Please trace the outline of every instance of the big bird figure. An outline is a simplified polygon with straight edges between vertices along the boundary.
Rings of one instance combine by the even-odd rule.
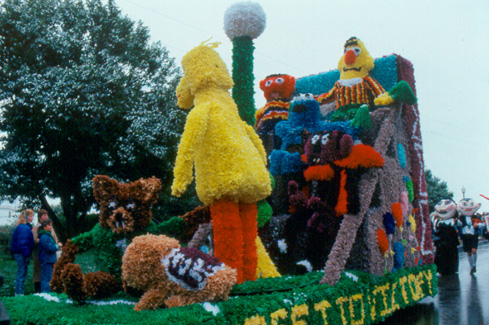
[[[172,195],[179,196],[184,192],[193,179],[193,167],[195,171],[197,195],[203,203],[210,206],[211,216],[213,226],[214,254],[220,261],[238,271],[238,283],[256,279],[257,257],[255,240],[257,236],[257,211],[256,202],[269,196],[271,192],[271,182],[266,166],[266,153],[260,140],[253,128],[240,119],[237,106],[228,91],[233,85],[233,81],[224,63],[215,50],[217,44],[201,44],[187,53],[182,60],[183,76],[177,88],[178,106],[185,109],[193,108],[188,115],[185,127],[178,150],[174,171],[174,180],[172,186]]]
[[[316,98],[321,105],[321,112],[326,115],[331,112],[330,119],[333,121],[350,120],[354,118],[359,119],[356,113],[365,114],[366,105],[372,111],[375,105],[389,105],[397,101],[407,102],[411,104],[417,101],[408,83],[402,80],[387,93],[380,83],[369,75],[375,66],[374,60],[370,55],[363,42],[359,39],[355,37],[351,37],[344,43],[344,52],[339,61],[337,67],[340,72],[340,78],[329,92],[320,95]]]

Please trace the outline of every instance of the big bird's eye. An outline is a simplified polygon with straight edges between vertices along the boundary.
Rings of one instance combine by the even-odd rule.
[[[267,80],[265,84],[266,87],[269,87],[272,83],[274,81],[270,80]]]
[[[283,78],[277,78],[275,81],[276,83],[280,85],[281,84],[285,81],[284,80]]]
[[[322,136],[321,140],[321,144],[324,145],[328,142],[329,138],[329,134],[326,134]]]
[[[357,57],[361,52],[361,49],[357,47],[355,47],[351,49],[354,51],[354,52]]]
[[[311,139],[311,142],[313,145],[317,143],[317,142],[320,138],[320,135],[316,135],[318,134],[314,135]]]

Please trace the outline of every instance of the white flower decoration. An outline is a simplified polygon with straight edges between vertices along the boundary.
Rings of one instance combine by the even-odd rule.
[[[288,252],[287,251],[288,246],[286,242],[285,243],[285,239],[281,239],[277,241],[278,249],[279,247],[280,252],[284,254]]]
[[[224,17],[224,29],[227,36],[232,40],[237,37],[244,36],[248,36],[254,39],[261,35],[265,28],[266,24],[266,16],[260,4],[249,1],[247,2],[238,2],[230,6],[226,11]]]

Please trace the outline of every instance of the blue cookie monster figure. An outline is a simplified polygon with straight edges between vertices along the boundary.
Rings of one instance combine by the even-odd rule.
[[[319,104],[312,94],[301,94],[294,97],[290,105],[288,120],[279,122],[275,127],[275,134],[279,140],[275,145],[275,149],[271,152],[270,159],[270,173],[275,176],[289,174],[302,171],[303,163],[300,156],[304,153],[304,145],[309,135],[316,132],[332,130],[339,130],[351,135],[355,140],[362,129],[351,126],[351,121],[339,122],[328,122],[321,120],[320,108]]]

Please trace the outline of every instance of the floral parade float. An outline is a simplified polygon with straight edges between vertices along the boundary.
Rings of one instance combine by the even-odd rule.
[[[355,46],[368,55],[364,44],[356,38],[347,39],[341,60],[346,67],[356,64],[354,71],[368,71],[366,75],[344,75],[338,70],[295,79],[294,99],[290,101],[287,119],[274,124],[274,148],[268,157],[255,130],[252,63],[253,41],[264,30],[265,16],[259,5],[248,2],[234,4],[225,14],[226,33],[233,42],[233,73],[231,78],[214,45],[203,43],[187,53],[182,62],[184,75],[177,90],[178,106],[191,109],[179,148],[172,191],[175,196],[182,193],[195,175],[198,196],[205,205],[181,218],[191,224],[196,243],[211,233],[213,257],[194,252],[182,254],[174,263],[169,248],[177,249],[181,246],[171,238],[151,235],[134,238],[122,259],[122,278],[130,285],[146,293],[141,300],[123,295],[101,300],[87,300],[79,307],[66,294],[56,294],[6,298],[5,303],[12,319],[31,323],[72,324],[104,323],[247,324],[360,324],[376,323],[428,296],[437,295],[437,283],[425,180],[418,108],[416,103],[413,68],[410,62],[398,55],[389,55],[378,59],[356,58]],[[371,99],[354,107],[338,105],[325,109],[320,102],[322,94],[351,94],[351,89],[333,90],[338,80],[363,79],[374,80],[379,90]],[[201,290],[208,288],[199,274],[215,267],[216,273],[209,271],[209,286],[220,271],[236,269],[238,283],[229,291],[232,274],[204,295]],[[259,227],[260,202],[271,202],[274,214]],[[260,255],[270,268],[276,267],[283,276],[260,277]],[[179,267],[188,283],[164,285],[174,277],[169,269]],[[342,87],[356,84],[351,80],[339,83]],[[172,308],[138,311],[133,310],[152,309],[164,305]],[[39,308],[44,309],[45,319],[39,319]],[[275,185],[273,189],[269,172],[273,175]],[[194,255],[195,260],[186,259],[185,255]],[[335,120],[327,119],[337,112]],[[228,90],[233,87],[232,98]]]

